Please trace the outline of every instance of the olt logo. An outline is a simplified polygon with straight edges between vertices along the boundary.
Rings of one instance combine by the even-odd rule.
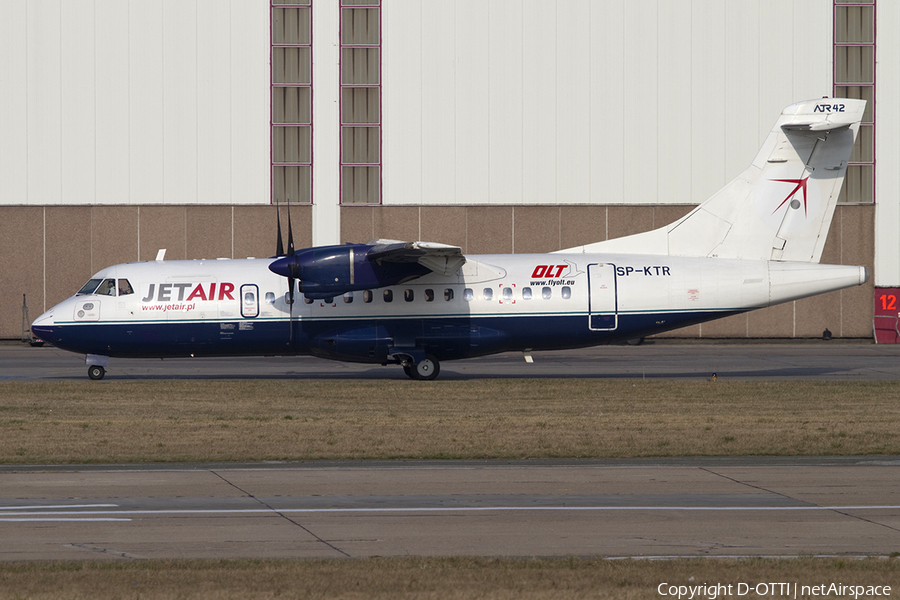
[[[537,265],[535,268],[530,278],[541,278],[545,277],[550,278],[558,278],[567,267],[569,265]]]

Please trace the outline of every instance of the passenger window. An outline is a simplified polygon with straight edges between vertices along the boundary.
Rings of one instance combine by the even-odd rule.
[[[363,299],[364,303],[371,303],[373,300],[373,292],[370,290],[364,290],[363,293]]]
[[[464,291],[464,297],[465,301],[470,302],[474,299],[474,294],[472,289],[470,288],[465,288]]]
[[[267,292],[265,298],[265,302],[268,304],[274,304],[275,300],[275,294],[272,292]]]
[[[407,302],[412,302],[414,299],[414,291],[411,289],[405,289],[404,292],[404,300]]]
[[[311,304],[313,303],[313,299],[308,297],[304,297],[304,302],[307,304]]]
[[[449,301],[453,300],[454,296],[454,293],[452,289],[448,288],[447,287],[444,291],[444,297],[445,301]]]
[[[483,296],[484,300],[489,301],[491,301],[493,296],[493,289],[491,288],[484,288],[483,291]]]
[[[255,295],[253,292],[249,291],[244,293],[244,300],[245,304],[249,304],[251,305],[255,303]]]
[[[383,295],[384,302],[392,302],[393,298],[393,294],[392,290],[388,289],[384,290]]]
[[[426,302],[433,302],[434,300],[434,291],[431,289],[426,289],[425,292],[425,298]]]
[[[509,287],[504,287],[502,291],[502,298],[504,302],[507,302],[512,300],[513,296],[513,292],[511,288]]]
[[[107,279],[102,282],[98,288],[95,293],[98,295],[116,296],[116,284],[114,279]]]
[[[563,286],[561,290],[561,294],[563,299],[570,299],[571,297],[571,288],[568,286]]]
[[[347,293],[343,294],[343,299],[344,303],[348,303],[348,304],[353,302],[354,296],[353,292],[345,292]]]
[[[542,287],[542,298],[545,299],[550,299],[552,295],[552,289],[549,287]]]
[[[86,295],[94,293],[99,286],[102,281],[101,279],[90,279],[77,293],[77,295]]]
[[[332,304],[334,301],[334,297],[328,297],[323,299],[324,303],[328,304]]]
[[[526,287],[522,289],[522,296],[523,300],[531,300],[532,298],[532,291],[531,287]]]
[[[127,279],[118,279],[118,290],[120,297],[125,295],[134,294],[133,289],[130,283]]]

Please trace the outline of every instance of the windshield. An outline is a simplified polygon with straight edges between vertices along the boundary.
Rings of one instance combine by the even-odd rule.
[[[102,279],[91,279],[78,291],[76,295],[87,295],[91,294],[95,291],[102,281]]]

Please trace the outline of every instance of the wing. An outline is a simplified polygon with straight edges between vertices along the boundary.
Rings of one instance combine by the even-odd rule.
[[[449,276],[453,274],[466,263],[466,259],[462,252],[460,247],[433,242],[405,242],[394,240],[376,240],[368,243],[373,247],[366,254],[367,259],[379,264],[388,263],[418,263],[433,272],[445,276]]]

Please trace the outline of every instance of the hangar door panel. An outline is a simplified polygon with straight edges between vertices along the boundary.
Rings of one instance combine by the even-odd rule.
[[[589,286],[589,329],[599,331],[610,331],[617,329],[617,303],[615,266],[611,264],[592,264],[588,266]]]

